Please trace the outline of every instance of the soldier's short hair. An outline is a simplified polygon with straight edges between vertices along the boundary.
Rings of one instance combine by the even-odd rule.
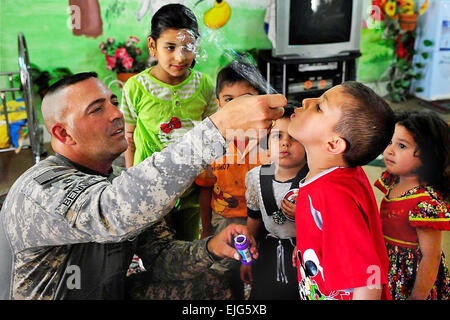
[[[83,73],[79,73],[65,77],[50,86],[46,94],[51,94],[56,92],[66,87],[90,78],[98,78],[98,76],[96,72],[81,72]]]
[[[41,109],[44,121],[46,127],[49,132],[51,131],[51,127],[55,122],[61,122],[64,116],[66,116],[65,111],[65,107],[60,103],[59,98],[55,100],[53,96],[58,92],[63,89],[69,86],[85,80],[91,78],[97,78],[97,72],[82,72],[69,76],[65,77],[57,82],[50,86],[44,97],[42,101],[42,105]],[[70,116],[69,118],[69,124],[70,122]]]

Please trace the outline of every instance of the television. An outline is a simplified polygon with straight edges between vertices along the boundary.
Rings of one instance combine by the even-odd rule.
[[[293,58],[323,58],[349,54],[352,52],[359,52],[362,23],[363,0],[276,0],[275,7],[275,39],[272,39],[273,46],[272,55],[278,57],[286,59]]]

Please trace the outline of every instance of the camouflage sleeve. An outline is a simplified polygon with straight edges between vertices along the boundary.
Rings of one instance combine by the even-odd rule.
[[[193,183],[196,176],[211,162],[224,154],[225,141],[213,123],[207,118],[177,141],[139,164],[125,171],[111,182],[100,176],[84,174],[74,169],[62,168],[64,174],[47,184],[41,184],[35,181],[40,173],[44,181],[46,177],[38,163],[37,169],[31,169],[19,179],[10,191],[10,195],[7,205],[9,212],[16,212],[8,215],[7,222],[11,227],[11,240],[17,251],[23,248],[89,242],[119,242],[135,236],[168,213],[175,203],[176,199]]]
[[[90,241],[102,242],[107,241],[119,241],[132,237],[168,213],[175,203],[176,199],[193,183],[196,176],[210,163],[216,158],[224,153],[225,141],[213,124],[208,118],[195,127],[178,141],[168,146],[159,153],[155,153],[140,164],[125,171],[108,186],[100,185],[94,185],[91,190],[84,192],[80,200],[82,204],[77,209],[76,205],[68,215],[68,219],[74,221],[74,226],[85,234]]]
[[[136,251],[137,255],[142,259],[145,269],[152,272],[152,278],[157,281],[187,280],[195,277],[200,273],[205,271],[212,265],[214,261],[206,249],[207,239],[192,241],[183,241],[174,239],[174,234],[168,227],[163,219],[160,223],[154,225],[141,234],[139,237],[138,247]]]

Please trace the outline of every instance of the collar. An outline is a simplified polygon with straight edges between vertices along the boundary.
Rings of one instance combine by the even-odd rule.
[[[92,175],[99,175],[107,178],[113,173],[113,169],[111,167],[110,169],[108,173],[109,174],[103,174],[74,162],[71,160],[61,155],[62,154],[55,153],[55,156],[59,159],[71,166],[84,173]]]
[[[194,70],[190,68],[190,73],[187,78],[178,84],[174,85],[168,84],[160,80],[155,77],[150,73],[154,66],[150,67],[150,68],[143,72],[150,80],[162,87],[172,89],[176,89],[184,86],[194,78],[195,74]]]
[[[329,173],[339,168],[345,168],[336,166],[325,170],[316,175],[309,180],[305,182],[305,179],[306,177],[301,180],[299,184],[299,186],[300,188],[305,186],[324,176]]]

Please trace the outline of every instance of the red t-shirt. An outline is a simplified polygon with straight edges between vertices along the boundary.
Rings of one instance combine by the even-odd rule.
[[[389,263],[381,229],[380,216],[372,188],[362,168],[333,168],[325,171],[304,184],[300,185],[296,211],[297,259],[300,298],[313,300],[336,299],[344,300],[352,299],[354,288],[383,284],[383,290],[382,299],[391,299],[387,286],[387,275]]]

